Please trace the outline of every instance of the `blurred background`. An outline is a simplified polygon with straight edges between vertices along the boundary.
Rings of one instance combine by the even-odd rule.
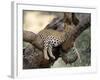
[[[46,25],[52,21],[55,17],[63,17],[63,12],[57,12],[41,11],[36,11],[24,10],[23,13],[23,24],[24,28],[22,29],[29,31],[31,31],[37,34],[40,30],[44,29]],[[52,68],[57,67],[73,67],[78,66],[76,67],[81,66],[90,66],[91,64],[91,29],[89,28],[85,30],[77,39],[75,43],[79,53],[80,53],[80,58],[81,56],[82,63],[79,63],[79,60],[78,60],[75,62],[71,64],[65,64],[61,58],[58,58],[58,59],[54,64],[52,67]],[[24,44],[23,48],[27,47],[28,45],[27,41],[26,43],[25,41]],[[73,51],[68,52],[70,53]]]

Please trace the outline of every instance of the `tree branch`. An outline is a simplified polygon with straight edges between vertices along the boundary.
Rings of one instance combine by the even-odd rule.
[[[25,31],[24,29],[23,34],[23,39],[24,41],[32,43],[36,36],[36,34],[30,31]]]

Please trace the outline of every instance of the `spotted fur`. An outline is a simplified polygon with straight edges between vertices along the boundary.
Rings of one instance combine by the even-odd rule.
[[[53,59],[55,59],[55,56],[53,55],[52,50],[53,47],[56,47],[62,44],[67,38],[69,34],[69,33],[71,31],[72,28],[71,28],[71,26],[66,26],[66,28],[63,31],[52,30],[52,29],[44,29],[42,30],[37,34],[37,36],[41,37],[42,41],[43,41],[43,47],[44,47],[43,52],[44,52],[44,57],[45,59],[49,60],[49,56],[52,57]],[[48,53],[49,53],[49,56],[48,56]],[[67,28],[68,28],[68,29]],[[67,29],[67,30],[66,29]]]

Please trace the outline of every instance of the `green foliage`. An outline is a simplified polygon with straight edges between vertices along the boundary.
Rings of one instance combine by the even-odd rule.
[[[82,34],[77,38],[77,40],[76,40],[76,46],[80,54],[81,60],[82,60],[81,64],[78,64],[79,62],[77,61],[75,63],[73,63],[73,66],[90,66],[91,65],[91,29],[89,28],[84,31]],[[78,64],[78,65],[77,65]]]

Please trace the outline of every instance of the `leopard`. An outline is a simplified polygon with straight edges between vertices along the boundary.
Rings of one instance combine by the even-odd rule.
[[[43,46],[43,50],[44,58],[48,60],[50,59],[50,57],[54,59],[55,59],[55,57],[52,52],[54,46],[55,47],[62,45],[65,41],[66,40],[67,40],[70,34],[73,30],[74,28],[70,25],[64,22],[65,21],[64,19],[63,23],[60,24],[59,22],[60,27],[61,28],[57,30],[49,28],[46,28],[40,31],[37,35],[36,40],[38,40],[39,39],[41,44],[42,41]],[[73,49],[73,52],[74,50],[80,60],[80,53],[79,55],[78,51],[74,45],[72,49]],[[36,46],[37,44],[37,42],[35,41]]]
[[[43,48],[44,58],[48,60],[49,60],[49,57],[50,55],[51,58],[55,59],[55,57],[52,52],[52,48],[55,47],[60,46],[68,37],[71,30],[69,30],[73,28],[72,27],[64,23],[63,26],[64,26],[64,30],[63,31],[59,31],[51,29],[44,29],[40,31],[37,35],[37,37],[40,37],[42,39],[43,43]],[[49,54],[49,56],[47,55]],[[67,27],[66,28],[66,26],[67,26]]]

